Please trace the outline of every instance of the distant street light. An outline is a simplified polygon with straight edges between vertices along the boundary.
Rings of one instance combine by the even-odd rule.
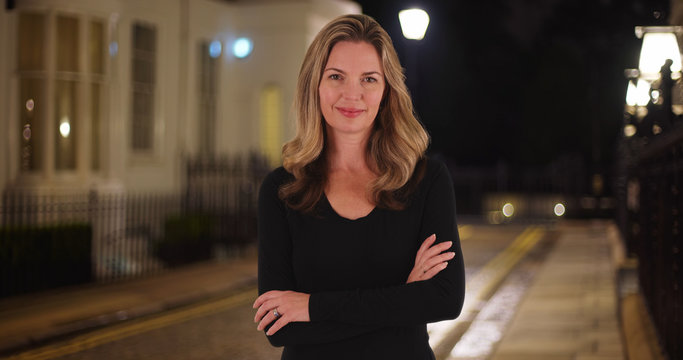
[[[402,31],[405,38],[415,40],[422,40],[429,24],[429,15],[422,9],[413,8],[400,11],[399,14],[399,19]]]

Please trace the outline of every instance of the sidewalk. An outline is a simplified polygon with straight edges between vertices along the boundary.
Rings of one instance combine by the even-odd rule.
[[[557,224],[560,237],[535,276],[533,282],[519,305],[493,355],[494,360],[542,359],[547,360],[573,359],[582,360],[597,359],[606,360],[627,359],[625,348],[633,347],[637,348],[650,345],[639,339],[637,344],[628,344],[629,338],[623,336],[617,281],[617,267],[620,261],[619,242],[613,225],[605,221],[567,221]],[[245,258],[225,262],[198,264],[148,278],[111,284],[77,287],[38,294],[31,294],[0,300],[0,354],[61,336],[195,302],[256,284],[256,254],[253,248]]]
[[[0,300],[0,354],[62,336],[128,319],[142,316],[189,304],[248,286],[255,286],[257,277],[256,252],[252,247],[244,258],[221,262],[210,262],[193,265],[161,274],[140,279],[108,284],[80,286],[35,294],[28,294]]]
[[[613,253],[613,246],[610,242],[608,222],[565,222],[557,225],[560,235],[552,251],[545,260],[507,329],[492,359],[497,360],[537,359],[550,360],[585,360],[592,359],[611,360],[626,359],[624,343],[620,329],[619,310],[619,297],[616,279],[616,262]]]

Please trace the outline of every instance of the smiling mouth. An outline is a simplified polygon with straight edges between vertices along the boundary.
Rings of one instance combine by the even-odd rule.
[[[344,108],[338,107],[337,109],[340,113],[346,117],[356,117],[360,115],[360,114],[364,112],[364,110],[352,108]]]

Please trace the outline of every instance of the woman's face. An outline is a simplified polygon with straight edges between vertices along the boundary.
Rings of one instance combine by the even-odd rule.
[[[385,86],[384,76],[380,58],[374,47],[366,42],[358,42],[342,41],[333,46],[323,73],[319,88],[320,104],[323,116],[327,125],[328,134],[340,135],[345,134],[369,135],[383,95]]]

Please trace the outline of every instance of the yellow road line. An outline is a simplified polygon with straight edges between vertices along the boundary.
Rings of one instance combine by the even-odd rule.
[[[480,300],[486,300],[517,263],[541,240],[545,233],[540,227],[528,227],[502,252],[484,266],[471,281],[476,284],[484,283],[477,295]]]
[[[489,261],[470,279],[468,279],[465,300],[460,317],[456,319],[428,325],[430,344],[435,350],[442,346],[442,343],[451,332],[459,326],[469,327],[468,321],[470,321],[478,310],[482,301],[486,301],[510,272],[515,265],[543,238],[545,232],[539,227],[531,226],[524,229],[508,246]]]
[[[469,239],[472,235],[472,226],[470,225],[461,225],[463,226],[458,226],[458,229],[459,237],[461,241]]]
[[[37,360],[51,359],[79,352],[105,344],[156,329],[179,323],[199,317],[217,313],[255,300],[257,296],[256,288],[251,289],[228,297],[197,306],[173,311],[154,318],[104,329],[80,336],[61,344],[50,345],[15,355],[8,359]]]

